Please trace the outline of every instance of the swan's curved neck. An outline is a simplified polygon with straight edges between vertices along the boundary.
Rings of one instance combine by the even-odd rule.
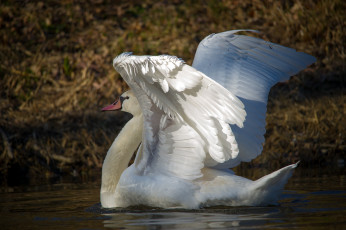
[[[134,116],[124,127],[114,141],[108,151],[102,167],[102,176],[101,193],[113,193],[117,185],[121,175],[126,168],[127,168],[133,154],[141,142],[142,138],[143,122],[143,117],[141,113],[140,115]]]

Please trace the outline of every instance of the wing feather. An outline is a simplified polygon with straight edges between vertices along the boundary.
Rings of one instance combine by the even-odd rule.
[[[267,101],[268,95],[271,87],[278,82],[288,80],[290,76],[294,75],[314,62],[315,58],[307,54],[276,44],[253,37],[241,35],[234,35],[241,30],[234,30],[221,33],[209,35],[199,44],[192,66],[205,74],[222,85],[240,99],[244,103],[247,116],[243,128],[231,125],[233,131],[239,147],[239,153],[236,158],[232,158],[227,162],[218,165],[215,167],[224,168],[234,167],[242,161],[250,161],[261,153],[263,147],[265,130],[265,120]]]
[[[237,157],[238,153],[238,146],[229,123],[242,127],[246,115],[242,102],[235,96],[216,82],[192,67],[187,65],[180,59],[168,55],[154,56],[135,56],[125,52],[114,59],[113,64],[115,68],[122,76],[134,92],[142,108],[144,117],[143,152],[141,159],[137,164],[141,170],[160,170],[185,179],[193,179],[201,176],[200,170],[204,165],[209,166],[215,165]]]

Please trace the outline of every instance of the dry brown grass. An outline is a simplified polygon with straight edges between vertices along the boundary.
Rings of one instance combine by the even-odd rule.
[[[233,29],[248,28],[260,30],[262,38],[317,56],[317,63],[288,82],[274,87],[269,98],[266,143],[262,156],[255,160],[252,165],[269,163],[272,168],[300,159],[304,165],[314,165],[345,158],[345,69],[345,2],[341,0],[300,1],[207,1],[197,4],[192,1],[168,1],[161,3],[153,1],[116,2],[103,0],[85,1],[6,1],[1,3],[0,17],[0,83],[1,94],[0,105],[0,162],[0,178],[4,184],[22,178],[49,178],[66,174],[78,173],[85,176],[99,172],[105,154],[115,136],[128,117],[118,114],[99,113],[99,108],[109,103],[127,87],[112,67],[112,58],[125,51],[132,51],[137,54],[149,54],[153,55],[165,53],[178,56],[191,63],[198,44],[207,34]]]

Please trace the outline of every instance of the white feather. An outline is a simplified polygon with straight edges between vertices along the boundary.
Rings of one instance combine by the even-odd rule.
[[[218,123],[212,122],[206,122],[206,120],[214,119],[219,122],[225,122],[231,124],[236,124],[241,128],[245,118],[246,114],[243,108],[243,104],[231,93],[202,73],[187,65],[180,59],[168,55],[154,56],[145,56],[121,55],[113,60],[114,66],[131,88],[135,88],[144,92],[152,102],[159,110],[173,119],[178,119],[185,122],[194,129],[203,141],[206,151],[214,161],[209,161],[214,165],[236,157],[238,153],[238,149],[236,145],[236,141],[232,144],[224,144],[232,133],[231,128],[225,133]],[[142,70],[136,73],[136,77],[127,75],[135,70]],[[152,71],[142,71],[146,69],[141,66],[151,66]],[[145,117],[151,117],[146,115],[147,111],[143,111]]]
[[[263,147],[265,130],[265,115],[268,95],[271,87],[278,82],[288,80],[290,76],[297,73],[313,63],[316,59],[308,54],[297,52],[293,49],[268,42],[258,38],[241,35],[234,35],[241,30],[234,30],[208,36],[199,44],[192,66],[218,82],[241,100],[245,106],[245,110],[247,114],[246,120],[243,128],[232,125],[232,129],[239,148],[239,153],[237,157],[217,166],[219,168],[227,168],[234,167],[242,161],[249,161],[253,159],[261,153]]]

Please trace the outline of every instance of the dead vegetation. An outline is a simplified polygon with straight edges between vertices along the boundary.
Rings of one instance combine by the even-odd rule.
[[[84,177],[98,173],[107,150],[117,133],[128,117],[121,114],[107,114],[98,112],[101,107],[113,101],[127,87],[112,67],[112,58],[125,51],[132,51],[137,54],[149,54],[153,55],[165,53],[178,56],[191,64],[197,44],[208,34],[232,29],[249,28],[261,31],[262,38],[317,56],[317,63],[288,82],[280,84],[273,88],[269,98],[266,141],[263,154],[250,164],[240,166],[264,164],[275,168],[301,159],[303,165],[320,165],[345,159],[345,104],[346,100],[345,89],[345,2],[341,0],[301,1],[208,1],[200,2],[175,0],[162,2],[150,1],[116,1],[99,0],[81,1],[65,0],[61,1],[3,1],[0,8],[0,83],[1,94],[0,105],[0,177],[3,184],[28,180],[39,180],[67,174],[80,175]]]

